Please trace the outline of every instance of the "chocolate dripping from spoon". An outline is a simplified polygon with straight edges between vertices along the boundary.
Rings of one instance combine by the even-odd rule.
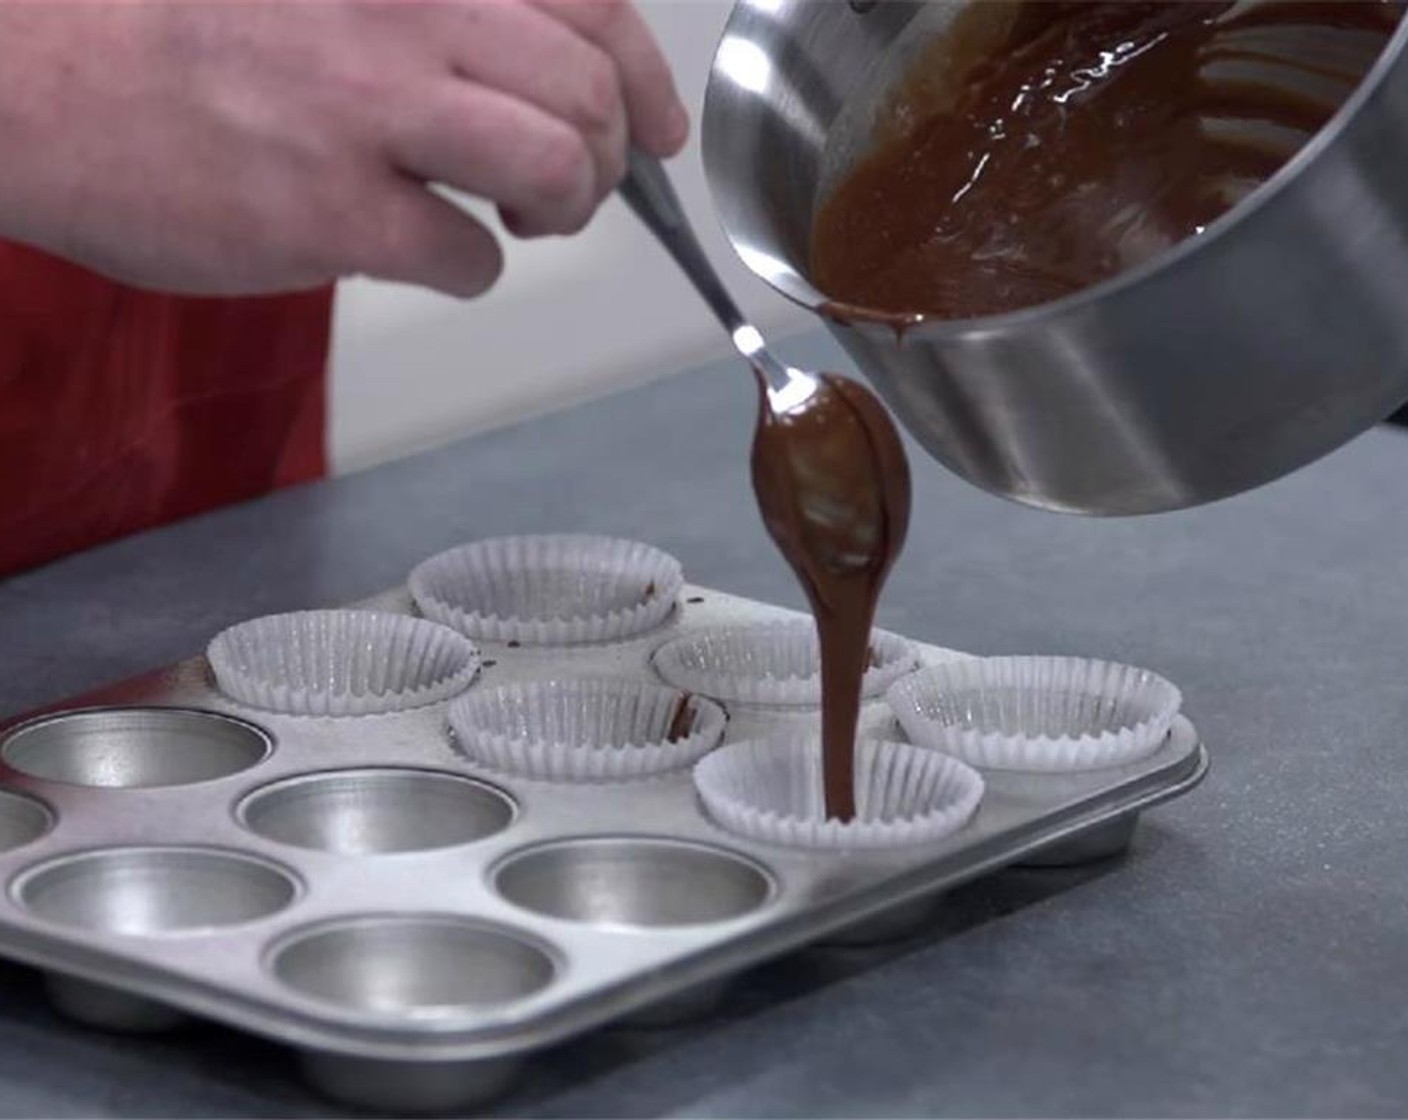
[[[879,593],[905,541],[910,511],[910,476],[903,446],[885,408],[862,385],[830,373],[819,374],[817,391],[799,406],[785,411],[773,408],[764,376],[755,368],[760,404],[751,462],[754,488],[766,528],[803,586],[815,620],[821,652],[823,780],[826,816],[845,821],[855,817],[855,745],[863,678],[871,656],[869,640]]]
[[[753,370],[759,389],[759,417],[752,454],[754,487],[766,527],[802,583],[816,619],[822,660],[824,788],[827,814],[847,821],[855,815],[854,757],[862,678],[870,656],[869,637],[878,593],[903,543],[910,515],[909,469],[899,434],[884,407],[864,386],[832,374],[815,375],[788,367],[769,352],[759,332],[742,315],[702,250],[662,166],[654,158],[632,149],[620,193],[684,271]]]

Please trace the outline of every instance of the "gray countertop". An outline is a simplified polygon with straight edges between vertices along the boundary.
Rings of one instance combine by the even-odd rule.
[[[1144,664],[1176,679],[1213,756],[1213,774],[1197,792],[1148,814],[1127,858],[1077,872],[1009,872],[954,893],[923,938],[867,954],[801,953],[757,971],[722,1017],[687,1030],[600,1033],[555,1050],[500,1111],[527,1115],[618,1115],[1403,1114],[1408,1097],[1408,750],[1403,730],[1408,709],[1408,435],[1380,430],[1291,479],[1200,511],[1125,521],[1080,520],[1027,511],[974,491],[913,450],[916,512],[909,545],[882,605],[880,623],[923,640],[983,653],[1069,651]],[[459,540],[507,532],[584,529],[649,539],[679,556],[694,582],[800,607],[800,596],[760,527],[745,474],[754,392],[736,364],[728,362],[365,473],[291,491],[120,542],[0,583],[0,714],[17,712],[192,654],[225,624],[268,611],[352,601],[400,581],[416,560]],[[213,1027],[144,1040],[110,1036],[66,1024],[47,1008],[31,973],[0,965],[0,1115],[327,1115],[280,1048]],[[797,363],[849,368],[829,341],[809,334],[784,347]]]

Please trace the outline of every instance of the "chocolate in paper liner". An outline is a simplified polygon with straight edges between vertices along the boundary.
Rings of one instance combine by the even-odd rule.
[[[433,622],[397,614],[354,610],[311,610],[255,618],[224,630],[209,643],[207,654],[219,690],[239,702],[259,709],[309,716],[356,716],[399,711],[445,700],[467,688],[479,670],[479,649],[461,634]]]
[[[936,842],[960,830],[974,814],[983,795],[983,781],[978,772],[957,759],[910,744],[863,738],[856,743],[856,818],[847,822],[825,817],[821,741],[817,734],[800,733],[779,735],[727,745],[705,757],[694,767],[694,783],[709,816],[725,830],[759,841],[820,850],[870,849]]]
[[[414,569],[407,582],[420,613],[476,639],[536,645],[562,645],[626,639],[660,626],[674,607],[684,581],[680,563],[665,552],[640,542],[578,533],[491,538],[459,546],[427,559]]]
[[[1164,742],[1181,704],[1181,691],[1166,679],[1147,670],[1100,660],[1070,657],[1018,656],[952,660],[923,669],[893,684],[885,696],[912,742],[950,754],[980,768],[1035,772],[1090,770],[1126,764],[1151,754]]]
[[[809,620],[742,627],[720,627],[700,630],[672,640],[656,650],[653,660],[657,673],[670,684],[729,702],[765,706],[818,706],[821,702],[820,650],[814,625]],[[881,696],[889,685],[918,664],[914,648],[906,639],[882,630],[871,631],[872,664],[867,667],[862,684],[863,699]]]
[[[720,742],[726,722],[725,712],[713,701],[664,686],[618,678],[590,678],[514,683],[466,694],[449,707],[449,720],[458,747],[468,758],[497,770],[538,779],[571,782],[609,782],[630,780],[688,768]],[[667,738],[683,703],[687,705],[686,733],[673,741]]]

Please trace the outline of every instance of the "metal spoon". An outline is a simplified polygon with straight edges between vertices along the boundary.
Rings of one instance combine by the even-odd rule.
[[[822,731],[827,815],[846,820],[854,816],[854,740],[874,609],[882,585],[904,542],[911,504],[908,466],[900,437],[887,411],[869,390],[857,382],[828,373],[816,374],[794,369],[776,358],[730,297],[699,244],[662,165],[651,157],[633,150],[620,193],[684,271],[754,371],[759,385],[759,413],[751,459],[753,483],[766,528],[800,580],[815,615],[821,647],[823,703]]]
[[[627,175],[618,189],[627,203],[673,257],[726,330],[735,347],[765,381],[772,409],[785,411],[803,403],[817,391],[820,379],[814,375],[788,366],[769,352],[759,331],[748,322],[730,296],[699,243],[662,164],[657,159],[633,148],[629,156]]]

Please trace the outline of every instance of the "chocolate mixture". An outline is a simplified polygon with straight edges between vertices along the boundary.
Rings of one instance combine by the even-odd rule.
[[[956,318],[991,314],[1046,302],[1113,275],[1200,231],[1274,172],[1325,121],[1371,65],[1404,11],[1401,0],[1273,0],[1251,5],[1187,0],[1165,3],[988,0],[970,5],[923,56],[892,99],[874,151],[853,169],[819,211],[811,239],[811,277],[831,299],[858,308]]]
[[[802,404],[779,415],[770,406],[764,381],[759,374],[760,413],[752,451],[753,485],[766,527],[803,586],[816,622],[821,648],[823,711],[821,716],[826,816],[849,821],[855,814],[854,773],[855,738],[863,674],[871,658],[869,638],[879,591],[902,547],[910,513],[910,476],[904,450],[892,420],[879,400],[861,384],[832,374],[821,374],[818,390]]]
[[[978,316],[1046,302],[1118,272],[1201,230],[1277,169],[1329,116],[1367,70],[1401,16],[1402,0],[1133,3],[990,0],[969,5],[894,94],[874,152],[855,167],[821,209],[812,234],[812,276],[840,314]],[[813,611],[821,641],[826,812],[845,821],[855,815],[854,750],[862,677],[870,657],[868,640],[879,591],[904,542],[910,507],[909,469],[894,424],[872,393],[855,383],[826,373],[811,400],[780,415],[771,409],[764,384],[752,460],[755,492],[768,530],[801,581]],[[1307,27],[1327,49],[1300,54],[1275,37],[1290,30],[1304,47]],[[1270,81],[1289,66],[1310,85]]]
[[[664,737],[665,742],[674,743],[686,739],[694,731],[695,713],[692,703],[693,696],[686,692],[676,705]]]
[[[812,274],[820,288],[852,310],[967,318],[1045,302],[1127,268],[1203,228],[1276,170],[1326,119],[1367,69],[1401,15],[1402,4],[1366,0],[1308,3],[1279,0],[1245,7],[1227,2],[1117,3],[1009,2],[971,4],[896,93],[876,151],[854,169],[820,211],[812,235]],[[853,382],[825,373],[814,396],[788,412],[774,413],[761,378],[762,406],[751,459],[755,491],[768,530],[800,580],[813,610],[821,644],[826,815],[853,817],[855,734],[876,600],[905,539],[910,507],[909,469],[894,424],[872,393]],[[1297,55],[1258,33],[1309,25],[1339,36],[1321,62]],[[1318,81],[1320,95],[1268,83],[1226,63],[1290,64]]]

